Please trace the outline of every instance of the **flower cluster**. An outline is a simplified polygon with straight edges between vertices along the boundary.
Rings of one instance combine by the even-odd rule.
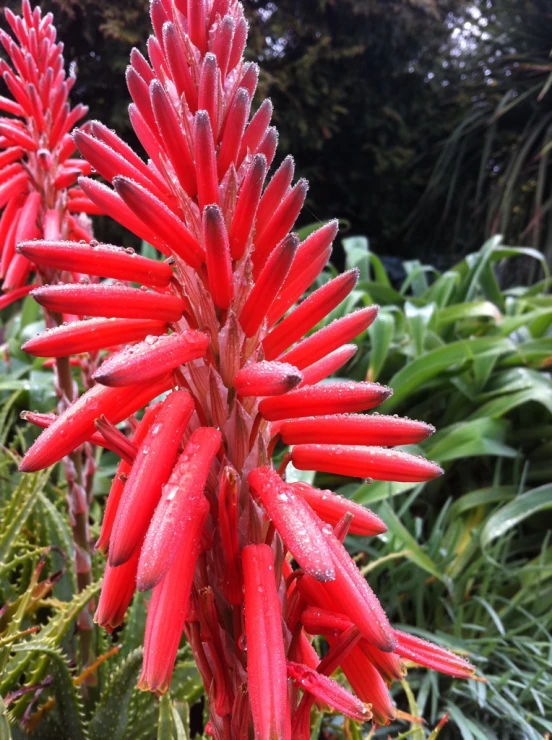
[[[206,731],[219,740],[254,736],[262,740],[310,737],[310,710],[314,703],[328,705],[356,720],[385,724],[396,715],[386,685],[404,675],[404,660],[467,678],[474,669],[457,655],[392,628],[379,602],[342,544],[347,533],[370,536],[385,532],[385,524],[371,512],[335,494],[283,478],[289,460],[296,468],[382,480],[426,482],[442,473],[437,464],[392,448],[424,439],[433,430],[424,423],[365,412],[389,397],[390,389],[371,382],[325,381],[356,353],[352,341],[376,319],[377,307],[362,308],[317,330],[317,325],[350,294],[358,278],[354,270],[331,280],[298,302],[326,265],[337,230],[336,222],[328,222],[301,242],[291,230],[306,199],[307,182],[292,183],[295,163],[287,157],[266,182],[278,143],[268,100],[251,114],[258,67],[242,60],[248,30],[241,4],[235,0],[151,0],[153,33],[148,42],[149,62],[135,49],[127,73],[131,123],[149,158],[146,164],[117,135],[96,121],[85,125],[74,136],[81,153],[112,187],[82,176],[78,187],[99,209],[157,248],[168,259],[158,262],[112,246],[39,240],[24,243],[18,248],[39,265],[58,266],[108,281],[39,287],[33,294],[46,309],[82,317],[28,341],[26,351],[47,357],[110,349],[94,376],[97,383],[58,417],[35,418],[46,429],[23,458],[22,471],[48,467],[86,441],[97,440],[99,419],[104,442],[122,456],[107,502],[98,547],[108,558],[96,622],[111,629],[120,625],[135,591],[150,591],[140,688],[158,692],[167,691],[182,634],[188,639],[209,698],[210,721]],[[114,426],[148,406],[129,438]],[[323,635],[330,649],[321,660],[311,644],[313,635]],[[355,693],[329,677],[340,666]],[[289,445],[278,471],[270,461]]]
[[[90,163],[74,156],[76,148],[70,132],[87,111],[86,105],[69,106],[68,97],[75,81],[74,75],[67,77],[64,68],[63,45],[57,42],[51,12],[42,17],[39,7],[31,11],[29,0],[23,0],[21,18],[5,8],[5,16],[16,40],[0,29],[0,40],[12,65],[0,59],[0,72],[11,98],[0,96],[0,109],[9,115],[0,118],[0,209],[4,209],[0,221],[0,276],[5,294],[0,300],[1,308],[26,294],[34,287],[25,285],[34,265],[23,252],[16,253],[16,244],[34,238],[88,240],[92,234],[81,212],[95,211],[92,202],[82,198],[82,192],[76,185],[78,177],[91,171]],[[52,279],[52,273],[46,270],[45,279]]]

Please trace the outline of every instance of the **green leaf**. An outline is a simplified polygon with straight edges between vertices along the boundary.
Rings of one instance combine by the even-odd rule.
[[[547,484],[531,490],[519,496],[501,508],[488,519],[481,533],[481,546],[485,547],[497,538],[502,536],[529,517],[542,511],[552,509],[552,484]]]
[[[396,514],[391,508],[387,502],[384,502],[381,512],[381,516],[388,528],[390,534],[394,536],[401,544],[401,547],[410,552],[406,557],[418,566],[438,579],[450,587],[449,579],[438,567],[417,542],[400,521]]]
[[[392,340],[395,325],[393,315],[385,311],[381,311],[378,316],[375,322],[371,324],[368,330],[370,341],[370,357],[367,377],[372,382],[377,379],[385,363]]]
[[[381,407],[382,412],[387,413],[394,409],[402,403],[412,394],[420,390],[423,385],[445,371],[459,369],[454,366],[460,366],[476,357],[483,355],[499,356],[514,350],[514,346],[508,339],[488,338],[478,338],[473,340],[455,342],[427,353],[408,364],[401,370],[393,376],[389,384],[394,390],[394,394]]]
[[[171,700],[169,694],[165,693],[161,698],[159,704],[159,715],[157,736],[157,740],[173,740],[173,735],[172,731],[173,725]]]
[[[11,549],[25,524],[38,499],[38,494],[45,485],[49,475],[49,469],[38,473],[22,476],[20,482],[14,490],[10,502],[2,512],[2,520],[0,524],[0,562],[7,562]]]
[[[432,443],[426,450],[427,457],[441,463],[469,457],[488,455],[516,458],[519,454],[517,450],[504,444],[507,429],[505,423],[485,417],[458,423],[442,429],[431,439]]]
[[[107,737],[111,740],[124,740],[128,723],[129,706],[132,695],[141,666],[143,652],[142,649],[135,649],[124,661],[111,676],[108,684],[104,690],[89,724],[89,730],[90,740],[103,740]]]

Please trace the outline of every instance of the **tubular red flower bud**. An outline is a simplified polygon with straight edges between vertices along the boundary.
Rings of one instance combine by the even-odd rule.
[[[297,386],[301,381],[303,376],[295,367],[287,363],[261,361],[252,363],[243,367],[234,377],[234,385],[238,396],[259,396],[257,397],[280,395],[288,392]]]
[[[229,236],[231,253],[234,260],[239,260],[243,255],[251,237],[252,226],[255,219],[267,168],[266,158],[262,155],[255,155],[252,159],[248,170],[241,185],[237,203],[230,229]]]
[[[174,23],[168,22],[163,25],[163,37],[165,53],[170,72],[177,89],[179,96],[184,95],[191,113],[195,113],[197,109],[197,89],[193,80],[187,63],[182,63],[182,59],[186,59],[187,53],[181,35],[177,30]]]
[[[374,593],[341,543],[334,535],[329,526],[325,525],[324,532],[327,544],[331,551],[336,575],[335,580],[324,583],[322,587],[330,599],[333,606],[332,611],[343,610],[365,638],[376,647],[385,652],[392,652],[396,644],[396,640],[386,615]],[[327,602],[323,601],[320,605],[326,608]]]
[[[378,405],[391,395],[392,390],[379,384],[362,382],[356,383],[352,381],[344,382],[337,381],[323,385],[300,388],[282,396],[262,400],[259,405],[259,411],[266,420],[273,421],[315,415],[323,416],[334,411],[343,411],[350,412],[366,410]]]
[[[357,645],[343,659],[341,665],[343,671],[357,696],[364,702],[370,705],[374,721],[380,725],[385,725],[395,718],[395,710],[386,685],[376,668]],[[331,644],[334,638],[329,638]]]
[[[132,464],[136,456],[137,450],[136,445],[131,441],[109,421],[103,416],[95,420],[95,426],[99,433],[104,439],[104,446],[113,451],[121,458]]]
[[[409,419],[377,414],[365,415],[342,414],[340,415],[311,417],[286,421],[280,427],[280,433],[284,442],[290,445],[309,443],[328,443],[348,445],[355,444],[386,446],[402,445],[416,443],[425,439],[434,432],[434,428],[427,424]]]
[[[390,685],[392,682],[402,680],[406,674],[406,670],[400,658],[396,653],[396,647],[394,653],[388,653],[377,649],[365,640],[360,640],[358,647],[375,667],[385,682]]]
[[[149,335],[156,336],[165,333],[168,325],[164,322],[145,319],[111,319],[98,318],[74,322],[49,329],[25,343],[21,348],[26,352],[34,356],[47,357],[62,357],[85,352],[91,352],[123,344],[128,344],[144,339]],[[35,286],[28,286],[30,291]]]
[[[171,566],[160,584],[154,589],[149,606],[146,625],[143,668],[138,684],[139,689],[163,693],[168,690],[173,669],[188,610],[189,599],[195,567],[200,550],[202,532],[209,512],[209,505],[203,495],[194,502],[193,514],[186,519],[184,536],[185,540],[178,551],[173,554]]]
[[[327,378],[339,370],[357,353],[358,349],[356,345],[345,345],[330,353],[325,357],[310,365],[303,369],[303,380],[302,385],[314,385]]]
[[[209,338],[204,334],[191,330],[187,330],[167,335],[146,337],[144,341],[135,344],[107,358],[93,376],[96,381],[108,386],[119,387],[150,381],[168,372],[189,361],[203,357],[209,344]]]
[[[61,284],[37,288],[31,293],[39,304],[51,310],[65,313],[103,317],[145,319],[153,317],[159,320],[170,321],[177,321],[181,318],[185,305],[181,299],[172,295],[162,294],[111,284]]]
[[[318,276],[327,262],[331,253],[331,245],[337,233],[339,223],[335,220],[330,222],[311,234],[298,247],[293,263],[291,271],[281,287],[268,315],[268,324],[273,325],[298,300]]]
[[[289,188],[293,178],[295,166],[294,160],[292,156],[288,155],[283,161],[272,177],[263,194],[258,209],[258,220],[260,224],[266,223],[271,217],[281,203],[285,195],[289,192]]]
[[[203,217],[203,239],[207,261],[207,271],[210,291],[216,306],[225,310],[229,308],[233,295],[232,268],[228,237],[222,212],[217,205],[210,205],[205,207]]]
[[[301,622],[308,633],[312,635],[337,635],[351,628],[353,624],[349,618],[345,615],[310,606],[305,609],[301,615]]]
[[[345,514],[350,513],[353,517],[349,530],[351,534],[363,536],[374,536],[387,531],[387,527],[381,519],[368,509],[344,497],[327,490],[319,490],[305,483],[298,482],[292,485],[295,492],[302,496],[309,505],[323,521],[327,522],[333,526],[337,525]]]
[[[274,249],[290,230],[295,222],[304,204],[308,188],[307,180],[300,180],[283,200],[270,219],[255,236],[253,256],[253,265],[257,275],[268,260],[269,256]]]
[[[311,330],[338,305],[342,302],[355,286],[358,279],[358,270],[354,269],[347,272],[330,281],[313,293],[267,335],[263,341],[263,347],[266,359],[270,360],[274,359]]]
[[[248,92],[243,88],[239,88],[233,99],[225,121],[224,132],[222,138],[218,155],[217,167],[218,177],[223,178],[227,171],[230,164],[236,162],[239,147],[242,139],[250,109],[250,98]]]
[[[197,168],[198,180],[197,184],[198,190],[198,203],[201,210],[208,204],[219,204],[219,193],[214,140],[208,112],[199,109],[194,118],[194,152]]]
[[[247,670],[250,701],[256,740],[291,740],[291,733],[289,713],[287,707],[287,672],[282,629],[282,612],[276,588],[274,566],[274,557],[271,549],[266,545],[247,545],[242,552],[242,561],[244,577],[245,611],[245,626],[247,642]]]
[[[306,666],[287,660],[287,668],[288,674],[299,686],[304,692],[308,692],[321,702],[359,722],[366,722],[372,718],[369,708],[334,680],[317,672]]]
[[[97,385],[87,391],[62,414],[44,431],[24,456],[20,466],[20,472],[33,472],[50,466],[71,452],[92,436],[95,430],[94,420],[103,415],[115,425],[150,401],[170,386],[170,379],[165,377],[154,383],[115,389]]]
[[[18,243],[18,251],[32,261],[44,266],[77,272],[86,272],[91,275],[137,282],[150,286],[167,287],[173,274],[170,265],[127,252],[124,248],[92,242],[86,246],[69,241],[36,241]]]
[[[137,582],[139,591],[145,591],[157,585],[168,571],[182,543],[186,542],[188,531],[196,515],[195,510],[204,499],[203,491],[210,470],[221,443],[221,435],[218,430],[211,428],[199,428],[191,436],[183,452],[179,458],[168,482],[163,488],[161,498],[153,516],[144,542],[138,570]]]
[[[271,118],[273,109],[271,101],[267,98],[261,105],[249,123],[242,140],[236,165],[240,166],[248,151],[252,154],[256,152],[265,134]]]
[[[160,499],[162,487],[166,484],[173,469],[182,437],[188,425],[194,410],[194,404],[190,395],[185,391],[177,391],[170,394],[159,408],[154,422],[141,440],[137,455],[128,476],[114,522],[109,554],[110,565],[117,566],[126,562],[141,545],[147,531],[151,518]]]
[[[35,288],[38,287],[34,284],[30,284],[32,285],[23,286],[3,295],[0,296],[0,309],[3,309],[10,305],[14,302],[27,295]]]
[[[198,268],[204,260],[204,253],[200,246],[178,218],[153,194],[134,181],[121,177],[114,177],[113,182],[116,191],[127,205],[137,216],[140,220],[149,223],[154,223],[159,236],[170,248],[176,254],[193,267]]]
[[[292,451],[292,462],[300,470],[315,470],[347,476],[399,482],[421,482],[431,480],[441,475],[443,471],[439,466],[421,457],[400,451],[374,447],[309,444],[295,446]]]
[[[459,678],[472,678],[476,668],[467,661],[442,647],[407,633],[395,629],[395,636],[397,640],[397,645],[395,649],[396,654],[419,665]]]
[[[176,112],[172,104],[159,80],[153,79],[149,87],[151,103],[156,125],[166,148],[178,180],[188,195],[193,196],[197,191],[196,171],[186,137]]]
[[[267,467],[255,468],[249,475],[248,481],[254,495],[258,497],[285,544],[302,569],[318,581],[329,581],[335,579],[335,571],[332,565],[332,555],[320,530],[316,518],[302,499],[296,495],[292,486],[285,483],[275,471]]]
[[[123,565],[116,568],[106,565],[98,607],[94,616],[94,621],[99,625],[113,629],[121,625],[128,607],[136,590],[136,575],[139,551],[132,558]]]
[[[297,247],[298,241],[295,235],[291,234],[280,243],[273,251],[257,279],[241,312],[239,318],[240,323],[246,335],[250,337],[255,334],[263,322],[276,295],[278,287],[288,273]]]
[[[111,486],[104,511],[99,539],[96,543],[96,549],[106,556],[110,542],[111,534],[125,484],[133,464],[123,459],[119,464]],[[150,427],[154,422],[159,409],[159,404],[154,404],[147,409],[132,438],[132,443],[138,447],[142,442]]]
[[[350,341],[368,328],[376,317],[379,310],[379,306],[372,306],[354,312],[331,323],[302,341],[298,345],[282,355],[281,359],[295,364],[301,369],[325,357],[331,352]]]
[[[215,55],[209,52],[205,56],[203,62],[199,83],[198,94],[198,108],[208,114],[214,142],[218,139],[220,111],[221,107],[221,92],[220,71],[217,64],[217,60]]]
[[[133,211],[128,207],[119,195],[109,188],[102,184],[85,177],[80,177],[78,183],[87,196],[100,208],[102,212],[108,214],[133,233],[151,244],[164,254],[170,254],[170,251],[158,234],[137,217]]]

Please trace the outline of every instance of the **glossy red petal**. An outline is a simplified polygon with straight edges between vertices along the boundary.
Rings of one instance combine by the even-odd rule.
[[[472,678],[475,672],[475,667],[466,660],[444,648],[421,638],[395,629],[395,635],[397,639],[397,644],[395,651],[398,655],[419,665],[459,678]]]
[[[346,498],[328,490],[321,490],[304,483],[299,482],[293,484],[293,489],[302,496],[319,517],[333,526],[337,525],[347,513],[353,514],[353,518],[350,524],[349,533],[362,536],[375,536],[388,530],[385,523],[376,515],[368,509]]]
[[[242,397],[249,396],[259,396],[257,397],[280,395],[288,392],[297,386],[301,381],[303,376],[297,368],[287,363],[261,361],[251,363],[243,367],[234,377],[234,386],[238,395]]]
[[[286,421],[279,427],[284,443],[291,445],[307,443],[339,444],[348,445],[353,444],[388,446],[411,444],[424,440],[434,432],[434,428],[427,424],[409,419],[377,414],[365,415],[344,414],[340,415],[308,417]]]
[[[209,205],[204,209],[203,218],[203,241],[206,254],[208,281],[211,295],[216,306],[222,309],[228,309],[233,298],[233,278],[228,236],[222,211],[217,205]]]
[[[209,338],[205,334],[191,330],[158,336],[149,336],[143,341],[125,348],[121,351],[108,357],[94,374],[93,378],[104,385],[116,387],[125,386],[149,381],[176,368],[182,364],[204,356],[209,344]]]
[[[314,385],[334,374],[344,366],[358,351],[358,346],[351,344],[347,344],[330,353],[323,358],[303,369],[303,380],[302,385]]]
[[[245,617],[245,631],[247,642],[247,672],[249,696],[256,740],[292,740],[288,707],[287,672],[282,627],[282,614],[275,581],[274,558],[272,551],[267,545],[247,545],[242,552],[242,561],[244,577]]]
[[[33,472],[50,466],[74,450],[90,437],[95,432],[94,421],[103,414],[115,425],[153,399],[163,391],[170,387],[170,379],[165,377],[154,383],[115,389],[97,385],[87,391],[62,414],[43,432],[24,456],[20,466],[21,472]]]
[[[336,381],[322,385],[300,388],[282,396],[264,399],[259,405],[259,411],[267,420],[271,421],[316,415],[324,416],[332,413],[362,411],[378,405],[391,395],[391,389],[374,383],[357,383],[352,381],[344,382]]]
[[[36,240],[29,242],[18,243],[18,251],[32,261],[40,265],[57,269],[83,273],[133,282],[137,282],[150,286],[167,287],[173,274],[170,265],[143,257],[133,252],[129,252],[124,248],[92,242],[86,245],[68,241],[49,241]]]
[[[43,357],[62,357],[85,352],[91,352],[123,344],[129,344],[144,339],[148,336],[157,336],[165,333],[168,325],[164,322],[145,319],[114,319],[96,318],[82,321],[77,321],[49,329],[28,341],[22,346],[23,350],[31,355]]]
[[[214,428],[199,428],[193,433],[178,460],[167,484],[163,487],[161,499],[152,518],[142,549],[137,578],[138,589],[144,591],[154,587],[161,581],[171,566],[175,556],[181,546],[186,540],[190,527],[194,526],[196,511],[204,499],[203,491],[210,470],[221,443],[221,433]]]
[[[335,579],[335,570],[332,564],[332,555],[321,532],[316,518],[301,496],[297,496],[292,486],[284,482],[276,472],[269,467],[255,468],[249,475],[248,480],[252,492],[261,502],[269,517],[284,541],[286,546],[302,569],[318,581],[328,581]]]
[[[315,470],[347,476],[399,482],[422,482],[431,480],[443,474],[443,470],[436,464],[421,457],[400,451],[375,447],[308,444],[295,446],[292,451],[292,462],[300,470]]]
[[[331,352],[352,340],[368,328],[376,318],[379,308],[378,306],[372,306],[354,312],[334,321],[313,334],[302,341],[295,347],[281,355],[280,359],[291,363],[302,369],[325,357]]]
[[[161,294],[114,284],[102,283],[98,284],[64,284],[41,287],[33,291],[32,295],[39,304],[50,310],[83,316],[93,316],[113,318],[153,319],[174,322],[181,318],[185,305],[181,299],[173,295]]]

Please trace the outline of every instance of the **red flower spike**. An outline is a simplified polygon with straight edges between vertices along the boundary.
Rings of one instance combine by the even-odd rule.
[[[348,445],[355,444],[389,446],[411,444],[424,440],[434,432],[434,428],[428,424],[408,419],[376,414],[368,415],[344,415],[321,416],[285,421],[280,427],[280,433],[284,442],[290,445],[309,443],[328,443]]]
[[[261,361],[251,363],[241,368],[234,378],[234,386],[239,397],[253,396],[264,397],[278,395],[289,392],[299,384],[303,377],[300,370],[287,363]]]
[[[292,740],[288,707],[287,672],[282,627],[282,613],[275,582],[274,563],[274,556],[269,546],[261,545],[247,545],[242,552],[242,561],[244,577],[245,611],[245,630],[247,641],[247,675],[251,709],[256,740]]]
[[[230,229],[229,236],[232,258],[237,261],[243,256],[251,235],[252,226],[256,216],[267,168],[266,158],[262,155],[256,155],[252,158],[249,168],[241,186],[240,191]]]
[[[296,495],[292,486],[284,482],[275,471],[267,467],[254,469],[249,475],[248,481],[253,494],[258,497],[285,544],[301,568],[315,579],[324,582],[333,580],[336,576],[332,563],[332,555],[320,530],[316,519],[301,497]]]
[[[293,263],[292,269],[281,287],[268,315],[268,322],[271,327],[279,318],[285,314],[310,286],[318,276],[326,264],[331,253],[331,246],[338,229],[338,223],[335,219],[311,234],[298,247]]]
[[[292,483],[293,490],[301,496],[323,521],[335,526],[345,514],[350,513],[353,517],[349,530],[351,534],[362,536],[373,536],[384,533],[387,529],[385,523],[368,509],[344,497],[327,490],[319,490],[305,483]]]
[[[324,358],[303,369],[303,380],[302,385],[314,385],[327,378],[339,370],[357,353],[358,349],[356,345],[349,344],[339,348],[330,353]]]
[[[94,380],[107,386],[118,387],[147,382],[175,369],[184,363],[203,357],[207,350],[210,341],[205,334],[191,330],[166,335],[146,337],[145,340],[108,357],[93,375]]]
[[[193,514],[186,519],[184,535],[185,539],[179,550],[173,554],[171,566],[162,582],[154,589],[149,606],[146,624],[143,668],[138,684],[139,689],[163,693],[168,690],[172,673],[188,610],[189,600],[195,567],[200,550],[202,532],[209,512],[209,506],[205,497],[201,495],[194,503]]]
[[[219,204],[219,193],[214,139],[208,112],[199,109],[194,118],[194,152],[198,176],[198,203],[201,211],[207,204]]]
[[[301,690],[310,693],[318,700],[328,705],[333,709],[359,722],[365,722],[373,718],[369,708],[334,680],[315,671],[304,665],[288,661],[287,666],[288,675],[296,682]]]
[[[158,320],[174,322],[181,318],[185,305],[181,299],[171,295],[155,293],[113,284],[61,284],[42,287],[32,291],[32,295],[39,304],[53,311],[64,313],[112,318],[148,319],[154,317]]]
[[[443,470],[438,465],[418,456],[400,451],[374,447],[308,444],[294,446],[292,453],[292,462],[299,470],[313,470],[341,475],[378,480],[419,483],[431,480],[443,474]]]
[[[21,348],[26,352],[32,355],[42,357],[62,357],[87,352],[92,352],[123,344],[128,344],[144,339],[148,336],[157,336],[165,333],[168,325],[164,322],[145,319],[112,319],[96,318],[83,321],[78,321],[50,329],[43,332],[25,343]]]
[[[194,404],[190,395],[185,391],[178,391],[170,394],[161,405],[153,423],[142,440],[124,488],[113,527],[109,555],[109,561],[112,566],[118,566],[126,562],[141,545],[160,498],[162,488],[168,481],[174,466],[182,437],[188,425],[194,410]],[[150,463],[151,459],[156,461],[155,466]]]
[[[17,251],[39,265],[61,270],[68,270],[74,272],[84,272],[93,275],[142,283],[148,286],[167,287],[173,274],[170,265],[127,252],[124,248],[92,242],[86,246],[69,241],[36,241],[18,243]]]
[[[285,236],[293,226],[304,204],[308,188],[307,180],[300,180],[283,200],[270,219],[256,235],[254,242],[255,248],[252,256],[255,272],[257,275],[266,263],[270,255],[276,246]]]
[[[218,205],[209,205],[204,209],[203,220],[203,239],[207,261],[207,269],[209,288],[214,302],[217,307],[225,310],[229,308],[233,295],[232,268],[228,237],[223,215]]]
[[[285,195],[289,192],[289,188],[293,178],[295,166],[294,160],[292,156],[288,155],[283,161],[272,177],[264,192],[259,205],[258,212],[258,219],[261,224],[266,223],[274,213],[282,201]]]
[[[151,589],[161,581],[171,565],[182,543],[186,542],[187,533],[194,519],[196,508],[204,499],[203,491],[215,456],[220,446],[221,440],[220,432],[212,428],[199,428],[191,436],[176,464],[169,480],[162,490],[162,496],[153,516],[145,539],[140,560],[137,579],[138,589],[144,591]]]
[[[112,424],[117,424],[145,405],[162,392],[170,387],[170,379],[166,377],[153,384],[146,384],[118,389],[107,388],[98,384],[87,391],[62,414],[43,432],[24,456],[19,468],[21,472],[33,472],[50,466],[71,452],[92,436],[95,430],[94,421],[103,414]]]
[[[459,678],[472,678],[476,668],[467,661],[444,648],[410,634],[395,630],[395,635],[397,639],[396,654],[419,665]]]
[[[298,243],[297,237],[291,234],[282,241],[272,252],[266,264],[258,277],[240,314],[239,321],[247,337],[252,337],[257,332],[266,316],[275,297],[279,286],[289,272]]]
[[[385,526],[375,515],[332,493],[285,482],[270,468],[276,443],[297,445],[283,460],[348,473],[424,481],[439,472],[433,464],[381,447],[421,441],[431,429],[422,423],[357,414],[382,402],[392,391],[374,383],[320,382],[339,370],[357,351],[352,341],[375,318],[375,308],[364,309],[316,331],[355,285],[352,271],[318,287],[315,283],[330,257],[338,222],[327,223],[298,245],[292,229],[308,190],[304,180],[292,187],[293,159],[287,158],[264,187],[278,141],[268,100],[250,117],[259,69],[241,58],[248,30],[239,0],[152,0],[153,35],[147,41],[148,60],[133,49],[128,79],[134,102],[129,107],[130,122],[149,159],[143,162],[118,136],[97,122],[87,123],[74,138],[90,162],[74,158],[75,145],[68,130],[84,110],[66,105],[73,78],[64,79],[62,54],[50,23],[24,1],[23,20],[6,14],[22,48],[0,33],[16,72],[0,62],[12,101],[0,100],[11,118],[2,120],[8,152],[0,155],[0,207],[7,205],[0,221],[1,271],[10,286],[21,286],[32,266],[25,253],[16,254],[16,242],[38,238],[56,242],[22,247],[43,261],[44,279],[81,282],[38,289],[38,301],[70,317],[97,317],[47,332],[27,345],[35,352],[53,355],[118,348],[124,351],[107,357],[96,376],[108,384],[164,376],[123,390],[95,387],[61,415],[29,414],[28,419],[48,428],[23,460],[23,470],[50,464],[85,440],[111,448],[124,457],[110,493],[99,547],[112,550],[98,619],[110,625],[119,624],[135,584],[123,576],[138,557],[137,586],[154,589],[148,612],[141,689],[166,691],[184,625],[209,698],[208,732],[217,740],[309,738],[311,705],[325,697],[336,707],[365,720],[364,702],[373,702],[375,721],[384,724],[396,714],[384,681],[401,677],[400,654],[459,675],[471,675],[459,658],[404,638],[390,627],[381,606],[340,541],[348,533],[377,535]],[[146,261],[109,247],[68,246],[62,239],[90,241],[84,213],[107,214],[170,258],[170,264]],[[156,406],[145,414],[131,442],[113,425],[132,415],[161,392],[169,390],[159,422]],[[326,635],[331,651],[320,661],[300,622]],[[357,691],[360,702],[323,677],[341,666]],[[294,665],[294,676],[316,687],[302,693],[287,679],[286,656]],[[94,167],[114,188],[83,177]],[[199,340],[198,356],[183,346],[192,336]],[[71,358],[86,374],[89,364],[85,358]],[[100,276],[122,280],[122,285],[97,282]],[[156,289],[133,290],[130,280]],[[120,578],[118,601],[111,586]],[[293,557],[303,567],[292,570]]]
[[[173,252],[194,268],[198,268],[204,262],[204,253],[198,243],[173,212],[168,209],[157,197],[137,183],[126,178],[116,177],[113,182],[116,192],[141,221],[148,223],[155,223],[158,236],[170,247]]]
[[[324,416],[333,412],[342,411],[350,412],[366,410],[378,405],[391,395],[391,389],[381,385],[373,383],[347,381],[342,383],[337,381],[323,385],[300,388],[282,396],[262,400],[259,405],[259,411],[266,420],[273,421],[315,415]]]
[[[282,355],[280,359],[291,363],[302,369],[325,357],[332,352],[356,337],[370,326],[376,318],[379,308],[378,306],[372,306],[354,312],[331,323],[300,342],[297,346]]]
[[[114,629],[122,624],[128,607],[136,590],[136,575],[139,552],[137,552],[134,557],[121,566],[114,568],[108,564],[105,569],[100,597],[94,619],[99,626]]]
[[[331,549],[333,562],[336,573],[335,580],[324,583],[323,587],[333,604],[333,612],[343,608],[347,615],[365,638],[377,648],[386,652],[391,652],[396,644],[396,639],[384,611],[369,585],[339,540],[329,531],[324,530],[327,545]]]
[[[330,281],[313,293],[269,333],[263,341],[263,347],[266,359],[270,360],[274,359],[310,331],[325,317],[346,298],[353,289],[358,279],[359,272],[355,269],[347,272]]]

